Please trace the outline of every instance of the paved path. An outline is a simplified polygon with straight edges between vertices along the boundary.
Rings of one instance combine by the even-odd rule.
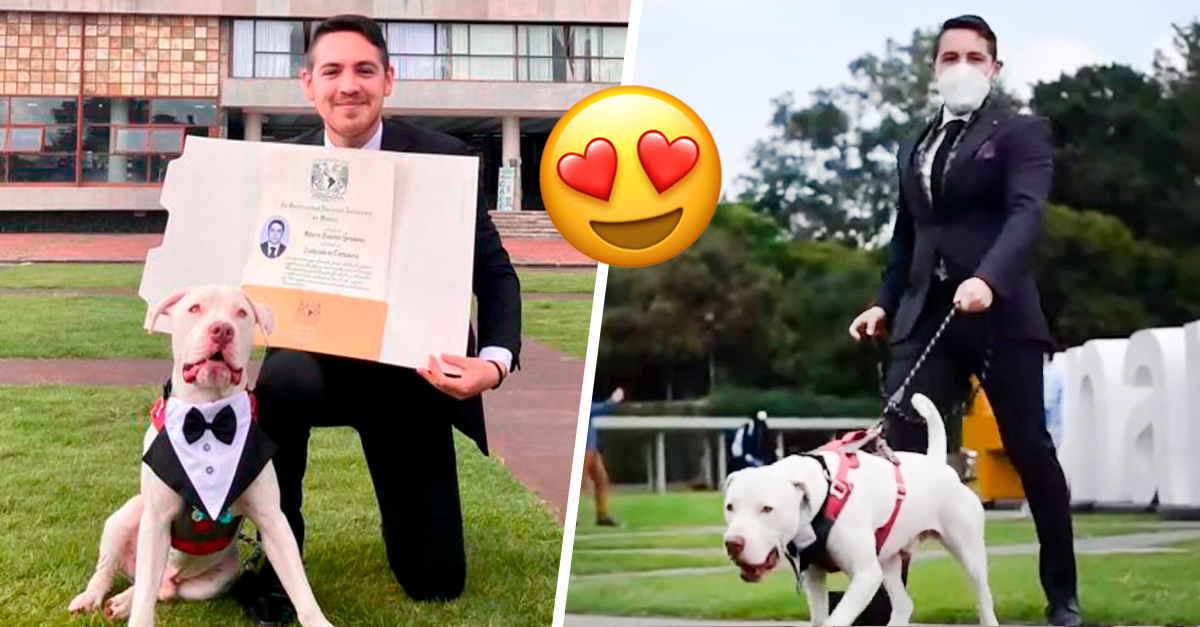
[[[1076,540],[1075,549],[1076,554],[1106,554],[1160,552],[1168,545],[1200,539],[1200,528],[1173,530],[1109,536]],[[731,564],[720,566],[666,569],[649,571],[604,573],[572,576],[570,581],[580,581],[604,579],[683,576],[692,576],[731,572],[735,567]],[[993,556],[1018,555],[1030,555],[1038,553],[1040,546],[1035,542],[1028,543],[993,546],[988,547],[988,555]],[[914,557],[915,561],[947,557],[947,552],[939,547],[918,552]],[[1166,548],[1167,553],[1173,549]]]
[[[522,361],[523,369],[508,379],[501,390],[486,393],[484,397],[490,443],[495,455],[526,485],[532,489],[554,509],[561,523],[565,519],[584,368],[584,362],[567,357],[544,343],[527,338],[523,340]],[[170,374],[171,362],[163,360],[34,360],[0,359],[0,385],[61,385],[160,386]],[[250,368],[251,382],[258,376],[256,361]]]
[[[0,233],[0,263],[12,263],[30,261],[53,262],[143,262],[149,249],[157,247],[162,243],[162,234],[66,234],[44,233]],[[595,261],[582,254],[564,240],[557,238],[506,238],[503,243],[515,265],[530,267],[595,267]]]

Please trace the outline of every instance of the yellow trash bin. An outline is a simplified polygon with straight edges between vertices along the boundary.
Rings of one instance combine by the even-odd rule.
[[[994,414],[984,392],[980,390],[963,420],[962,443],[963,447],[975,453],[973,488],[984,502],[1002,500],[1018,500],[1024,498],[1023,489],[1018,475],[1005,453]],[[972,376],[971,382],[974,386],[977,380]]]

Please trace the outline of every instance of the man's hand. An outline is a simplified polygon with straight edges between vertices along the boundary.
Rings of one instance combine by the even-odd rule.
[[[609,400],[613,403],[621,403],[624,398],[624,389],[618,386],[610,396]]]
[[[882,324],[886,317],[886,312],[882,307],[874,306],[865,311],[855,318],[850,327],[849,331],[852,338],[856,341],[861,340],[864,335],[868,337],[874,337],[881,331]]]
[[[436,358],[430,355],[428,369],[417,369],[418,374],[435,387],[455,399],[462,400],[471,398],[486,390],[490,389],[499,383],[500,376],[494,363],[475,357],[466,357],[442,354],[442,360],[451,365],[457,366],[462,369],[461,375],[455,376],[447,375],[441,370]]]
[[[970,313],[980,312],[988,309],[993,304],[993,292],[985,281],[977,277],[972,277],[963,282],[957,289],[954,298],[955,305],[959,310]]]

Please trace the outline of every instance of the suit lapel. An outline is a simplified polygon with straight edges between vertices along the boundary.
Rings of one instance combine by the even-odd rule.
[[[925,189],[920,167],[919,158],[921,153],[920,148],[938,121],[939,116],[935,116],[920,132],[909,136],[902,145],[900,152],[901,158],[900,163],[901,171],[900,176],[901,186],[900,193],[907,194],[910,201],[915,200],[915,206],[910,202],[911,210],[924,215],[930,215],[932,207]]]
[[[943,178],[944,186],[955,179],[954,172],[964,164],[969,162],[982,145],[996,132],[1001,111],[1000,106],[994,103],[989,103],[979,110],[979,112],[968,124],[959,140],[958,144],[948,157]]]

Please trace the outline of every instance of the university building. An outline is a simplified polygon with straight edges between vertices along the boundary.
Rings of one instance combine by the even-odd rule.
[[[578,100],[621,81],[630,0],[346,0],[341,2],[228,0],[0,0],[0,231],[161,231],[167,215],[158,202],[167,163],[180,154],[188,135],[255,141],[282,141],[321,124],[298,84],[300,67],[315,24],[332,12],[367,14],[382,23],[398,85],[385,103],[385,114],[462,138],[481,159],[481,190],[491,209],[542,210],[538,172],[544,144],[557,119]],[[502,173],[514,190],[502,200],[498,194]]]

